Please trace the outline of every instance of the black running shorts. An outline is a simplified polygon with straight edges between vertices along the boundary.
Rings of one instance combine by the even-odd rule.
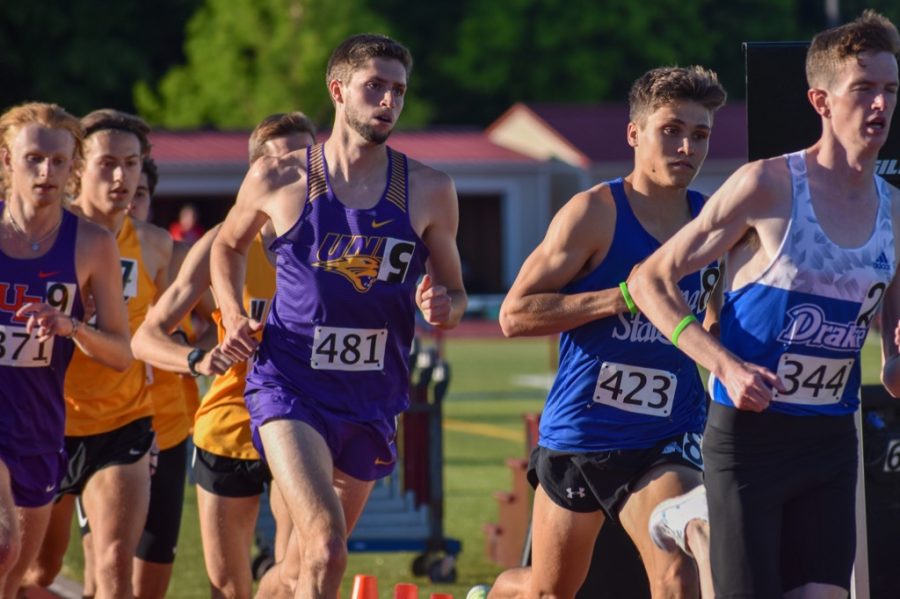
[[[807,583],[826,583],[848,589],[855,552],[855,498],[857,474],[857,439],[853,416],[792,416],[767,412],[757,413],[740,410],[712,403],[704,438],[705,483],[709,503],[711,565],[717,599],[742,598],[771,599]]]
[[[527,477],[534,488],[539,484],[554,503],[572,512],[588,513],[603,509],[608,517],[617,520],[619,512],[641,478],[652,469],[666,464],[685,466],[695,470],[702,470],[703,465],[700,451],[701,435],[697,433],[685,433],[666,440],[650,448],[581,453],[558,452],[538,446],[531,453]]]
[[[224,497],[251,497],[261,495],[271,480],[271,474],[262,460],[246,460],[221,456],[207,451],[195,446],[193,462],[193,474],[198,485],[209,493]]]
[[[94,435],[65,437],[65,447],[68,458],[67,471],[59,487],[59,494],[81,494],[89,478],[98,471],[109,466],[133,464],[138,461],[150,450],[154,436],[151,426],[152,418],[146,417],[134,421],[111,431]]]

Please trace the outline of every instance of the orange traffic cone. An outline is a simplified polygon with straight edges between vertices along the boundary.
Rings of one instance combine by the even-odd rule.
[[[365,575],[356,575],[354,578],[354,582],[351,595],[351,599],[378,599],[378,595],[377,580],[375,576]]]
[[[418,589],[416,585],[412,583],[397,583],[394,588],[394,599],[418,599]]]

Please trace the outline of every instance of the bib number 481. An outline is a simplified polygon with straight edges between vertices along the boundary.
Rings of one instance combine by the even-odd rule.
[[[387,335],[387,329],[363,329],[319,326],[315,330],[310,364],[313,369],[321,370],[368,371],[383,371],[383,366]]]

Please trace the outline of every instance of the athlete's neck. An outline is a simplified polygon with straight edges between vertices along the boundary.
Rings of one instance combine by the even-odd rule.
[[[876,167],[877,151],[864,153],[856,152],[844,147],[831,137],[823,136],[818,142],[806,150],[808,169],[817,176],[826,178],[829,184],[829,188],[845,197],[856,195],[860,193],[867,194],[872,190],[872,182]]]
[[[849,147],[841,143],[830,129],[825,127],[819,140],[807,150],[807,156],[825,169],[835,174],[837,180],[850,187],[858,186],[868,188],[875,171],[877,158],[882,145],[869,145],[859,148]]]
[[[118,210],[111,212],[105,212],[84,196],[79,196],[71,205],[73,210],[85,218],[105,228],[114,235],[118,235],[123,225],[128,210]]]
[[[664,210],[666,205],[673,206],[683,206],[687,193],[687,188],[681,187],[664,187],[657,184],[648,176],[640,171],[635,170],[623,178],[625,185],[626,191],[630,198],[639,198],[644,201],[659,203],[659,209]]]
[[[10,219],[13,226],[30,235],[39,236],[57,226],[61,217],[61,204],[57,202],[41,205],[26,201],[13,191],[5,202],[2,216],[2,220],[5,226],[10,226]]]
[[[385,144],[374,144],[367,142],[357,133],[348,127],[340,125],[340,121],[336,121],[335,129],[329,139],[324,144],[325,157],[327,162],[332,183],[343,183],[354,184],[358,182],[364,182],[371,178],[374,173],[378,176],[383,175],[387,160],[387,148]]]

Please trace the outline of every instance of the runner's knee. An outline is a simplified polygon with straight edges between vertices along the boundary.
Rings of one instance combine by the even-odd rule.
[[[64,565],[62,556],[58,556],[39,555],[31,564],[23,580],[23,586],[38,586],[46,588],[52,584]]]
[[[689,558],[685,557],[675,561],[657,575],[650,580],[651,594],[654,599],[684,597],[693,597],[699,594],[699,584],[697,578],[696,571],[692,562]]]
[[[9,532],[13,533],[4,535],[0,539],[0,576],[4,575],[10,571],[16,563],[21,549],[19,540],[13,530]]]
[[[346,567],[347,561],[347,554],[346,539],[341,535],[333,533],[327,534],[317,534],[308,539],[304,539],[303,568],[307,571],[320,572],[337,576],[341,575]]]

